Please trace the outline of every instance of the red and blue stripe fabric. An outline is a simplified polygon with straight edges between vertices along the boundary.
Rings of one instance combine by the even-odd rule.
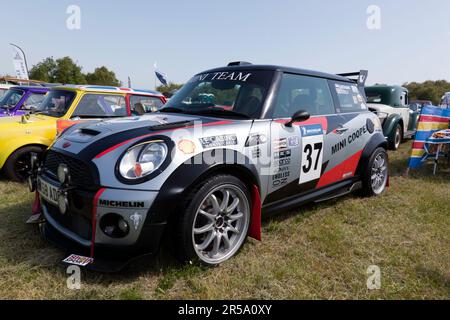
[[[409,168],[419,168],[422,164],[426,156],[425,144],[428,138],[432,136],[433,133],[437,131],[442,130],[449,128],[450,114],[450,109],[445,109],[437,107],[429,106],[424,106],[422,109],[417,128],[413,144],[411,156],[409,162]]]

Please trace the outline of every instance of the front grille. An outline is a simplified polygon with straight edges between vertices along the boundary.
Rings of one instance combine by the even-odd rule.
[[[61,214],[58,208],[44,200],[43,204],[47,210],[47,213],[62,227],[73,232],[83,239],[87,240],[91,240],[92,236],[92,223],[90,219],[83,215],[78,213],[79,212],[70,211],[65,214]]]
[[[65,164],[68,168],[70,175],[71,180],[71,184],[78,186],[82,186],[87,188],[94,186],[94,180],[92,176],[90,168],[83,162],[77,159],[55,151],[50,150],[46,153],[44,161],[43,166],[44,171],[49,174],[57,181],[57,172],[59,164]]]

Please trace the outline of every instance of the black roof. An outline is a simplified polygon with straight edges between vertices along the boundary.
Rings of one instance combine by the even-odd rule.
[[[225,71],[234,71],[255,70],[278,71],[297,74],[316,77],[324,78],[339,81],[350,82],[354,82],[347,78],[337,75],[331,74],[315,71],[304,69],[273,65],[256,65],[248,64],[246,65],[242,65],[228,66],[220,67],[204,71],[198,74]]]

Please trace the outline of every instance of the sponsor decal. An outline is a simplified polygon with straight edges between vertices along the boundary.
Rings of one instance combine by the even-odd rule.
[[[186,139],[183,139],[178,142],[178,149],[185,154],[193,154],[195,151],[196,147],[194,142],[190,140]]]
[[[278,187],[287,184],[289,178],[291,173],[290,172],[290,168],[287,166],[283,167],[280,167],[276,169],[275,173],[272,177],[272,183],[273,187]]]
[[[274,155],[274,159],[281,159],[291,157],[292,152],[288,148],[288,150],[281,151],[279,152],[275,152]]]
[[[337,93],[342,95],[346,95],[350,94],[351,90],[351,86],[347,85],[337,84],[335,84],[335,86]]]
[[[103,207],[118,208],[144,208],[146,204],[142,201],[143,202],[121,201],[117,201],[100,199],[99,202],[99,206]]]
[[[143,219],[141,214],[140,214],[137,212],[134,213],[134,214],[130,216],[130,219],[133,223],[135,231],[136,230],[138,230],[138,228]]]
[[[282,138],[274,140],[273,144],[273,148],[274,152],[275,152],[287,149],[288,147],[288,145],[287,138]]]
[[[264,144],[267,142],[267,138],[265,135],[261,134],[253,134],[248,137],[245,146],[247,147],[259,145]]]
[[[259,146],[255,147],[252,151],[252,157],[256,159],[259,158],[260,158],[261,154],[261,150]]]
[[[78,255],[73,254],[63,260],[64,263],[66,263],[81,266],[85,266],[91,263],[93,263],[94,259],[89,257],[80,256]]]
[[[202,144],[203,148],[213,148],[227,146],[233,145],[237,145],[238,143],[237,136],[233,134],[227,134],[229,135],[224,135],[214,136],[202,138],[199,139],[201,144]]]
[[[289,147],[295,147],[299,146],[300,142],[300,138],[297,136],[290,136],[292,137],[288,137],[288,143]]]
[[[308,137],[312,136],[323,135],[323,130],[322,125],[318,124],[315,125],[301,126],[300,129],[302,136],[303,137]]]

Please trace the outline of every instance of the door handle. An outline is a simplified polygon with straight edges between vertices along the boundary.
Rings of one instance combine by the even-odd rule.
[[[335,130],[337,134],[343,134],[349,130],[350,129],[343,127],[339,127],[341,128],[338,128]]]

